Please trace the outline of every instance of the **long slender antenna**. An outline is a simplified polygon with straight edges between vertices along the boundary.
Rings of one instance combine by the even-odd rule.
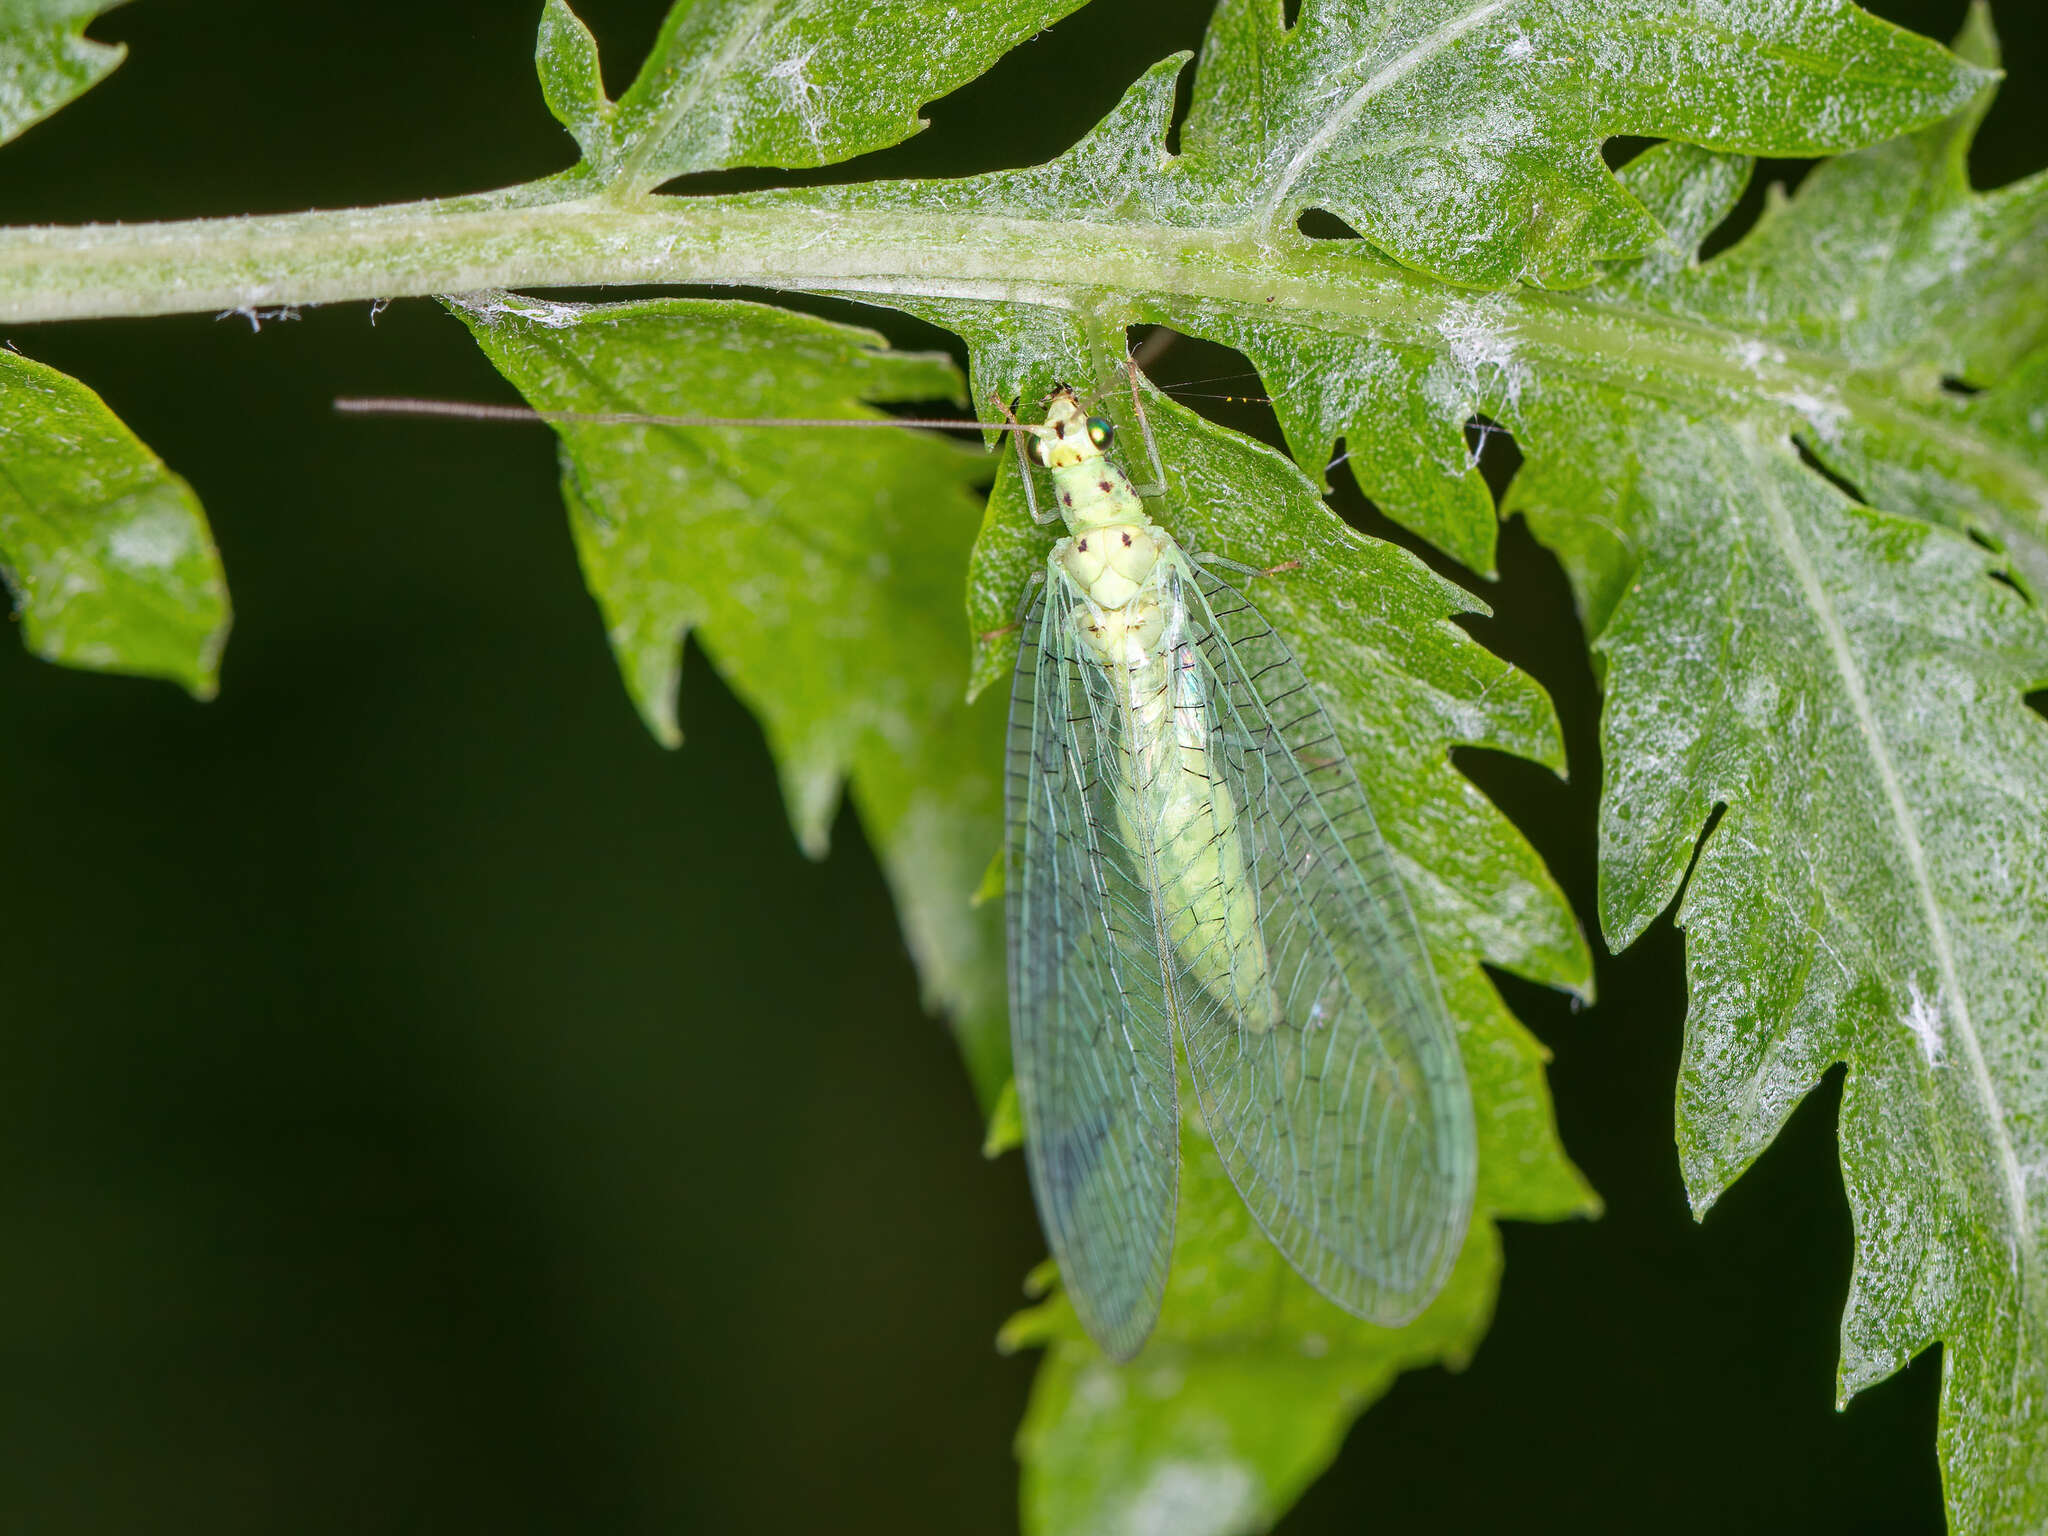
[[[409,397],[338,397],[333,404],[338,414],[361,416],[452,419],[487,422],[611,425],[646,425],[688,428],[794,427],[799,428],[916,428],[970,432],[992,430],[1016,433],[1033,430],[1013,422],[1005,424],[950,418],[896,417],[864,418],[732,417],[652,414],[632,412],[546,411],[528,407]]]

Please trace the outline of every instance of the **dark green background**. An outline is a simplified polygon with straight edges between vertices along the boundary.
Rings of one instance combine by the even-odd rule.
[[[207,318],[11,329],[3,339],[86,380],[203,494],[239,609],[218,703],[200,707],[163,685],[62,672],[0,647],[0,977],[0,1529],[29,1531],[1002,1531],[1015,1521],[1011,1444],[1032,1368],[991,1348],[1040,1246],[1019,1161],[982,1162],[971,1095],[940,1023],[926,1017],[874,863],[850,817],[821,866],[795,853],[759,733],[693,654],[681,753],[656,749],[627,705],[573,562],[541,433],[333,419],[334,393],[502,394],[457,325],[417,302],[370,318],[357,304],[262,328]],[[1686,1216],[1670,1141],[1683,993],[1680,947],[1667,924],[1602,972],[1591,1012],[1510,981],[1510,1000],[1557,1053],[1553,1075],[1564,1142],[1610,1202],[1602,1223],[1510,1228],[1499,1319],[1470,1370],[1410,1375],[1368,1416],[1285,1530],[1938,1530],[1935,1355],[1836,1415],[1830,1403],[1851,1233],[1833,1157],[1834,1078],[1702,1227]],[[270,4],[140,0],[94,27],[134,51],[110,82],[0,154],[0,219],[13,223],[278,211],[466,191],[555,170],[570,156],[533,83],[531,0]],[[952,172],[1041,159],[1067,144],[1155,57],[1198,40],[1204,5],[1102,0],[930,114],[941,128],[886,157],[900,171]],[[1484,638],[1549,685],[1567,724],[1575,782],[1494,757],[1467,766],[1517,814],[1590,919],[1596,703],[1558,570],[1514,527]],[[2047,73],[2033,4],[2004,17],[2018,85],[1989,126],[1979,179],[1996,182],[2039,166]],[[659,23],[660,0],[583,0],[618,89]],[[1944,37],[1961,21],[1961,0],[1874,7]]]

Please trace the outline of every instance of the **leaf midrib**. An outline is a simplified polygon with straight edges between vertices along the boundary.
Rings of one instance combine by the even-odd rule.
[[[2003,1102],[1991,1075],[1963,985],[1944,906],[1934,885],[1916,815],[1908,801],[1870,699],[1863,672],[1830,597],[1770,472],[1760,463],[1764,449],[1753,433],[1737,431],[1772,532],[1826,645],[1831,668],[1840,682],[1867,759],[1877,776],[1899,850],[1905,859],[1944,995],[1940,1001],[1952,1032],[1962,1045],[1970,1079],[1996,1157],[2007,1231],[2015,1236],[2014,1255],[2029,1251],[2024,1176],[2008,1127]]]
[[[1522,2],[1518,0],[1486,0],[1475,8],[1446,21],[1381,67],[1334,111],[1289,160],[1275,179],[1273,190],[1262,201],[1257,222],[1270,228],[1277,220],[1284,201],[1317,156],[1354,123],[1360,113],[1373,100],[1499,12]]]

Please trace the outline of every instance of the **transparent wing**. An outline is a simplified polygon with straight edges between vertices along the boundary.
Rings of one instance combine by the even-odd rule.
[[[1243,594],[1178,557],[1181,622],[1172,671],[1179,717],[1204,722],[1210,772],[1232,806],[1243,858],[1222,863],[1254,892],[1261,943],[1236,944],[1227,955],[1228,984],[1184,985],[1200,964],[1183,966],[1175,990],[1194,1087],[1210,1133],[1239,1193],[1272,1240],[1311,1284],[1349,1312],[1392,1326],[1415,1316],[1440,1288],[1460,1248],[1471,1212],[1477,1160],[1472,1106],[1459,1049],[1395,866],[1327,716],[1285,645]],[[1263,966],[1269,994],[1245,971]]]
[[[1006,877],[1013,1055],[1028,1167],[1041,1220],[1075,1310],[1096,1342],[1113,1358],[1128,1359],[1142,1344],[1158,1316],[1170,1261],[1178,1180],[1178,1108],[1172,1038],[1150,886],[1121,834],[1116,809],[1119,715],[1102,667],[1079,656],[1068,615],[1079,596],[1056,569],[1027,619],[1011,706],[1008,753]]]

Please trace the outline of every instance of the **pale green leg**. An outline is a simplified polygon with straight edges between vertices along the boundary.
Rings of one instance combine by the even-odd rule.
[[[1189,558],[1206,566],[1218,567],[1249,578],[1269,577],[1299,568],[1301,561],[1288,561],[1268,567],[1257,567],[1219,554],[1203,552],[1190,554]]]
[[[1167,478],[1148,417],[1144,409],[1138,382],[1139,372],[1135,356],[1128,359],[1126,366],[1130,384],[1134,413],[1146,447],[1148,457],[1156,478],[1154,483],[1132,487],[1140,497],[1163,497],[1167,490]]]
[[[1058,512],[1042,511],[1037,501],[1031,468],[1023,446],[1024,432],[1005,401],[992,393],[991,398],[1008,421],[1012,429],[1009,433],[1017,459],[1018,471],[1030,514],[1034,523],[1042,526],[1058,521]]]

